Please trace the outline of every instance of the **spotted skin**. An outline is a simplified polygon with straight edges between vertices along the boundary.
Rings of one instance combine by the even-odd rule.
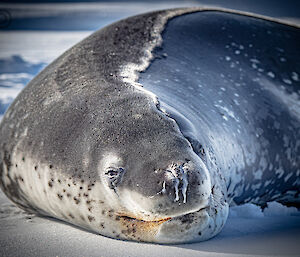
[[[244,172],[241,163],[233,160],[250,157],[252,163],[264,166],[270,159],[256,159],[246,151],[238,151],[229,143],[241,136],[221,137],[217,140],[210,140],[211,127],[199,126],[197,131],[192,129],[199,123],[183,110],[193,113],[193,108],[206,108],[195,105],[189,90],[195,95],[195,88],[184,88],[186,95],[174,88],[167,94],[151,87],[140,72],[149,68],[143,75],[156,76],[151,70],[157,62],[149,63],[156,58],[170,58],[155,48],[166,41],[162,33],[167,23],[166,31],[172,28],[171,22],[184,19],[195,12],[204,17],[206,13],[199,9],[176,9],[156,12],[132,17],[109,26],[97,32],[73,47],[52,63],[30,82],[8,109],[0,125],[0,186],[6,195],[17,205],[27,211],[57,218],[94,232],[113,238],[160,243],[182,243],[206,240],[218,234],[226,222],[230,202],[249,202],[245,182],[251,170]],[[215,122],[215,129],[227,119],[241,119],[225,105],[219,105],[221,115]],[[282,140],[291,148],[293,131]],[[233,125],[222,131],[214,131],[220,135],[225,131],[229,135]],[[294,173],[283,176],[287,182],[294,178]],[[255,178],[263,177],[257,170]],[[229,146],[225,150],[221,143],[225,143]],[[175,105],[167,101],[172,97]],[[226,17],[229,23],[233,17]],[[298,73],[292,73],[294,80]],[[176,98],[179,93],[182,100]],[[287,202],[296,198],[287,198]],[[143,87],[138,83],[138,76]],[[268,72],[269,77],[275,75]]]

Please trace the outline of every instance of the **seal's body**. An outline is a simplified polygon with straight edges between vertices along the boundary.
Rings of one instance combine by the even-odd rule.
[[[198,42],[202,40],[210,45],[215,41],[200,36],[193,30],[208,18],[202,9],[179,9],[152,13],[126,19],[98,31],[66,52],[31,81],[16,99],[5,115],[0,126],[0,185],[6,195],[20,207],[29,211],[55,217],[110,237],[152,242],[169,243],[200,241],[213,237],[222,229],[227,217],[229,202],[252,202],[263,204],[270,200],[279,200],[288,204],[298,204],[299,142],[297,135],[299,128],[299,103],[287,103],[298,93],[293,86],[298,80],[298,72],[290,70],[294,79],[286,89],[293,91],[288,95],[269,81],[263,81],[266,88],[260,90],[257,82],[254,89],[246,86],[253,73],[239,72],[248,76],[240,88],[234,83],[236,71],[227,72],[217,85],[204,77],[215,75],[211,70],[220,71],[218,64],[225,65],[227,56],[201,64],[205,55],[193,57]],[[293,40],[300,35],[297,28],[268,21],[263,22],[273,24],[275,33],[277,25]],[[223,22],[230,24],[237,20],[243,28],[244,16],[235,14],[233,19],[222,12],[210,12],[214,15],[223,15]],[[191,30],[172,31],[177,20],[181,25],[191,24]],[[171,39],[174,35],[188,41],[183,46]],[[297,61],[297,55],[288,54],[289,67]],[[203,75],[196,84],[193,74],[202,70]],[[184,46],[191,49],[190,54],[179,55]],[[165,86],[154,79],[156,75],[163,79]],[[165,75],[178,70],[179,75],[169,77]],[[160,60],[167,61],[158,73]],[[139,85],[137,72],[143,71],[148,68],[140,78]],[[161,35],[166,24],[172,18],[166,28],[162,39]],[[159,61],[149,62],[156,57],[162,57]],[[182,61],[180,69],[174,66]],[[221,49],[218,44],[211,49]],[[200,61],[201,65],[195,65],[195,61]],[[259,24],[258,19],[250,18]],[[181,79],[190,79],[189,83]],[[273,187],[278,196],[274,196]]]
[[[163,34],[163,46],[153,51],[155,56],[167,56],[167,58],[157,58],[140,77],[139,81],[143,87],[157,95],[163,108],[176,121],[185,137],[192,143],[195,152],[204,151],[207,157],[215,159],[216,167],[226,177],[228,197],[237,204],[250,202],[264,206],[269,201],[279,201],[286,204],[299,206],[300,165],[300,103],[299,98],[300,86],[299,71],[300,59],[300,49],[298,45],[300,41],[299,29],[282,24],[235,14],[216,12],[198,12],[170,20]],[[206,160],[206,166],[211,162]]]

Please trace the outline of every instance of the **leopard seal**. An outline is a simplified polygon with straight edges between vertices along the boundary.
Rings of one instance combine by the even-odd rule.
[[[226,221],[230,204],[255,203],[263,206],[269,201],[278,201],[290,205],[299,205],[299,113],[299,46],[299,28],[260,16],[220,9],[189,8],[160,11],[128,18],[99,30],[70,49],[48,66],[30,82],[15,100],[6,113],[0,125],[0,185],[5,194],[17,205],[27,211],[57,218],[97,233],[114,238],[167,244],[193,242],[207,240],[220,232]]]

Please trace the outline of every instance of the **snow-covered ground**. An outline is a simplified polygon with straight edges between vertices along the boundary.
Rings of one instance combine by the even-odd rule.
[[[299,212],[292,208],[287,208],[272,202],[270,207],[266,209],[265,214],[256,206],[249,204],[231,208],[230,216],[222,232],[216,237],[208,241],[199,243],[180,245],[158,245],[117,240],[98,235],[81,229],[57,220],[38,217],[28,214],[13,205],[1,192],[0,197],[0,256],[74,256],[101,256],[105,257],[114,256],[130,256],[159,257],[172,256],[172,257],[215,256],[299,256],[300,250],[300,219]]]
[[[276,203],[270,203],[263,213],[259,207],[249,204],[241,206],[232,207],[228,221],[221,233],[213,239],[205,242],[192,244],[166,246],[122,241],[108,238],[85,231],[60,221],[38,217],[26,213],[15,207],[0,190],[0,256],[146,256],[259,256],[300,256],[300,212],[293,208],[288,208]],[[55,31],[49,30],[45,31],[37,30],[33,31],[8,30],[0,32],[0,119],[6,109],[23,87],[42,69],[50,62],[71,46],[93,32],[92,30],[80,31]],[[122,8],[118,7],[102,9],[105,17],[105,24],[114,21],[119,13],[123,11],[123,17],[137,13],[155,9],[178,6],[183,4],[164,5],[156,3],[154,7],[148,4],[133,5]],[[22,8],[14,14],[24,17],[24,13]],[[51,8],[56,12],[63,9]],[[110,16],[109,11],[116,13]],[[97,10],[101,12],[100,4]],[[37,14],[32,10],[33,15]]]

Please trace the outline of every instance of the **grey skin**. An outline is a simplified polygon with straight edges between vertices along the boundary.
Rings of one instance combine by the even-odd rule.
[[[269,159],[270,148],[275,149],[276,143],[269,144],[252,136],[257,124],[250,118],[256,114],[256,109],[250,112],[251,117],[228,108],[234,105],[218,106],[227,113],[205,113],[211,109],[204,101],[199,101],[194,82],[188,90],[185,83],[166,83],[166,89],[152,78],[160,76],[156,65],[161,68],[161,78],[170,79],[165,74],[171,73],[178,60],[176,54],[161,52],[158,46],[167,47],[172,40],[164,39],[163,29],[172,36],[172,21],[182,21],[187,26],[186,17],[205,14],[203,9],[177,9],[144,14],[115,23],[93,34],[63,54],[31,81],[15,100],[6,113],[0,125],[0,186],[7,196],[20,207],[28,211],[58,218],[106,236],[116,238],[159,243],[179,243],[206,240],[216,235],[226,222],[229,203],[251,202],[262,204],[270,200],[277,200],[289,204],[299,203],[298,186],[299,167],[292,169],[294,163],[299,166],[299,140],[296,133],[299,128],[299,106],[295,102],[296,113],[292,112],[284,98],[275,101],[275,96],[265,99],[267,106],[284,108],[287,126],[279,126],[279,135],[287,135],[287,145],[279,145],[284,149],[276,159]],[[276,172],[276,168],[283,168],[284,178],[292,171],[284,190],[289,187],[293,193],[275,198],[269,197],[250,196],[246,186],[249,175],[253,186],[257,184],[249,174],[258,172],[260,151],[265,159],[273,162],[273,168],[268,167],[268,174],[272,174],[272,185],[283,179]],[[206,91],[212,94],[205,96],[208,101],[214,101],[218,89],[206,83]],[[229,125],[222,125],[226,119],[244,120],[241,128],[234,122]],[[291,29],[299,38],[299,29],[269,21],[264,21]],[[258,19],[235,14],[245,20],[257,22]],[[237,108],[242,110],[250,108],[250,103],[244,103]],[[191,47],[187,44],[174,49],[179,55],[180,49]],[[232,92],[223,96],[225,102],[232,97]],[[159,66],[159,60],[172,61]],[[257,118],[264,120],[268,115],[268,108],[265,115]],[[280,124],[281,116],[272,116]],[[235,129],[241,129],[244,134],[240,135]],[[258,135],[268,134],[273,128]],[[224,19],[231,23],[232,16]],[[143,76],[137,73],[146,70]],[[251,98],[245,93],[242,98]],[[295,185],[290,178],[297,180]],[[183,35],[189,35],[188,29]],[[261,174],[266,174],[266,167]],[[281,192],[279,185],[276,192]],[[214,68],[209,65],[206,69]],[[265,195],[273,194],[269,191]]]

